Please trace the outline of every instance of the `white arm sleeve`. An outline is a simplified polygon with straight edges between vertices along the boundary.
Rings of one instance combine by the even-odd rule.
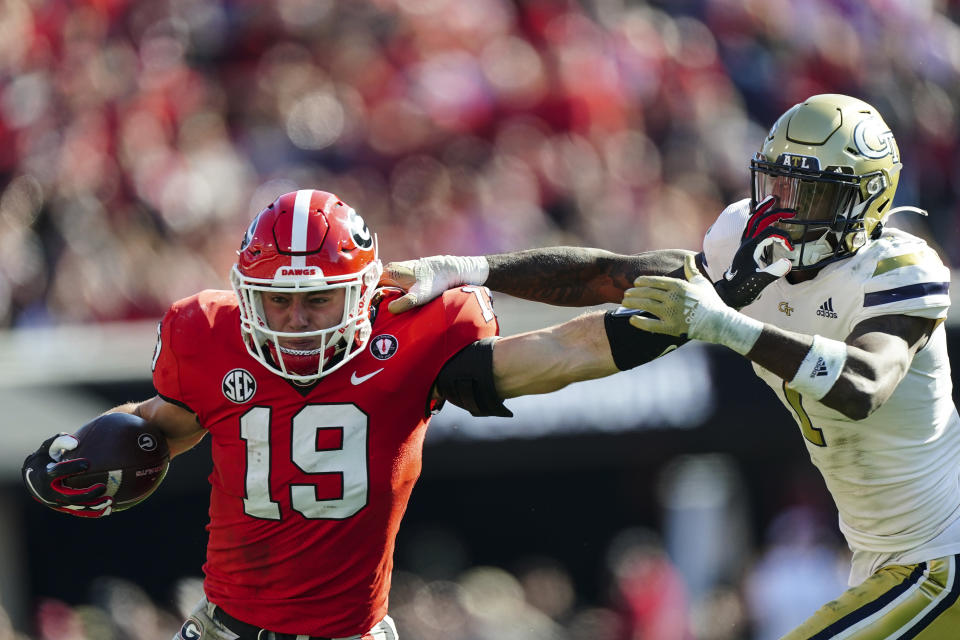
[[[729,268],[740,245],[743,231],[750,216],[750,199],[744,199],[727,206],[706,233],[703,240],[704,265],[711,281],[715,282],[721,279],[725,271]]]

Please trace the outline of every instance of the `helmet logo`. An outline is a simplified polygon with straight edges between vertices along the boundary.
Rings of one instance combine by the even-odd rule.
[[[788,166],[792,168],[819,171],[820,169],[819,159],[814,156],[801,155],[789,153],[782,153],[777,160],[777,164]]]
[[[246,231],[240,247],[239,251],[242,252],[247,248],[253,239],[254,235],[254,231],[259,220],[261,216],[257,215],[251,222]]]
[[[255,394],[257,385],[254,376],[244,369],[238,368],[228,372],[223,379],[222,384],[222,392],[226,398],[235,403],[240,404],[249,401]]]
[[[868,117],[857,124],[853,133],[853,140],[858,152],[867,158],[876,160],[891,155],[894,163],[899,163],[899,152],[892,133],[878,117]]]
[[[393,336],[389,334],[382,334],[375,337],[371,340],[370,349],[371,354],[376,358],[380,360],[384,360],[388,359],[394,355],[398,348],[398,340]]]
[[[356,213],[354,209],[348,208],[347,226],[352,238],[359,248],[366,249],[372,247],[373,243],[372,235],[364,221],[360,215]]]

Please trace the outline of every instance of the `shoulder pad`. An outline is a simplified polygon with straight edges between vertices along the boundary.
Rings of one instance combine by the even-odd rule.
[[[866,254],[862,263],[864,282],[864,295],[863,306],[887,313],[901,313],[912,314],[925,309],[946,309],[949,305],[949,285],[951,273],[934,250],[919,238],[898,230],[885,230],[882,237],[864,248]]]

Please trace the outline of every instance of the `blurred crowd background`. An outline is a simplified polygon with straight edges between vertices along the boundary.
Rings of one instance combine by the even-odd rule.
[[[0,15],[0,175],[3,181],[0,251],[0,325],[25,326],[157,317],[172,300],[223,283],[248,219],[280,193],[308,184],[335,192],[358,210],[380,237],[381,253],[390,260],[439,253],[479,253],[562,243],[595,245],[626,253],[665,247],[698,248],[702,233],[726,203],[749,193],[748,163],[769,126],[783,110],[815,92],[851,93],[876,105],[896,133],[905,166],[897,201],[927,208],[936,238],[954,264],[960,257],[956,228],[957,110],[960,99],[960,31],[954,21],[959,3],[929,0],[682,0],[661,3],[623,0],[275,0],[3,0]]]
[[[951,266],[959,265],[957,127],[960,102],[960,3],[953,0],[342,0],[0,0],[0,327],[21,328],[157,318],[173,300],[203,288],[222,287],[249,218],[280,193],[307,186],[333,191],[359,211],[378,236],[385,261],[439,253],[474,254],[558,244],[592,245],[626,253],[668,247],[698,248],[702,234],[726,203],[749,195],[749,160],[777,115],[810,94],[849,93],[876,105],[894,131],[905,164],[896,201],[928,209],[930,218],[903,220],[937,246]],[[539,557],[513,567],[449,565],[438,577],[412,563],[397,573],[391,609],[405,638],[624,640],[768,640],[843,588],[845,559],[834,533],[833,514],[793,506],[773,516],[755,545],[740,544],[708,557],[745,556],[719,580],[700,586],[660,531],[628,529],[609,541],[606,588],[586,602],[562,561]],[[46,640],[152,639],[171,636],[200,586],[190,578],[177,587],[183,602],[153,602],[136,584],[105,576],[76,604],[48,598],[36,604],[30,637]],[[0,615],[0,640],[24,638]]]

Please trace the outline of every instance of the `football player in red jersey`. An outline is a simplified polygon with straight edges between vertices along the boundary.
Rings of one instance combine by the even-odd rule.
[[[376,288],[382,271],[375,238],[355,211],[329,192],[303,190],[281,196],[255,218],[245,234],[231,277],[233,291],[204,291],[173,304],[161,322],[152,369],[157,396],[111,410],[137,414],[166,434],[173,456],[186,450],[211,433],[213,464],[204,597],[176,636],[185,640],[287,640],[313,638],[393,639],[398,635],[386,611],[395,536],[421,465],[422,445],[429,418],[447,400],[480,415],[511,415],[501,400],[518,395],[549,392],[575,381],[604,376],[658,357],[678,340],[632,330],[626,317],[599,311],[548,329],[497,339],[498,325],[486,287],[456,287],[412,312],[395,315],[387,307],[402,291]],[[85,460],[59,460],[71,439],[50,439],[24,462],[24,477],[32,495],[47,506],[79,516],[98,517],[111,513],[112,500],[103,485],[65,491],[63,477],[84,470]]]

